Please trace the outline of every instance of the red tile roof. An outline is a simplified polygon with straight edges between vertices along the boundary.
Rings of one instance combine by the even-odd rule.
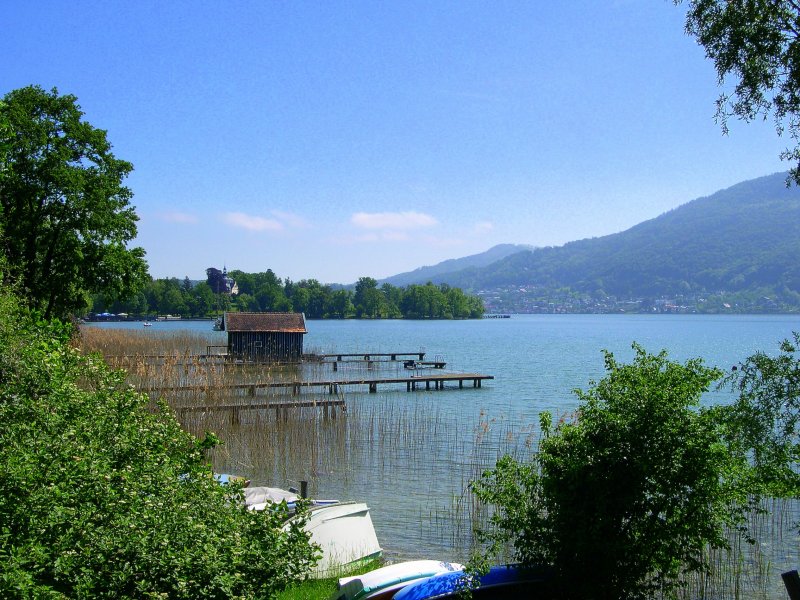
[[[307,333],[304,320],[304,315],[300,313],[272,312],[253,313],[249,312],[225,312],[223,330],[230,332],[269,332],[292,333]]]

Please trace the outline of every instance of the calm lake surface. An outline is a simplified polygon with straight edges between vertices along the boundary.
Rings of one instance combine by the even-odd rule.
[[[666,348],[671,358],[682,361],[697,357],[726,371],[758,350],[775,355],[781,341],[800,329],[800,316],[596,315],[515,315],[508,319],[487,319],[471,321],[307,321],[306,352],[331,353],[426,352],[426,360],[447,360],[447,370],[495,375],[479,389],[453,384],[445,390],[406,392],[404,386],[382,387],[376,395],[347,389],[348,419],[362,418],[360,425],[348,433],[350,450],[341,461],[321,458],[311,466],[275,470],[262,467],[251,457],[237,456],[234,443],[226,464],[214,465],[250,477],[255,484],[285,487],[307,479],[315,497],[365,501],[369,504],[380,542],[391,559],[428,558],[447,560],[466,560],[465,525],[471,507],[465,484],[506,450],[523,455],[531,449],[531,434],[543,409],[557,416],[571,412],[577,404],[573,389],[584,389],[603,376],[603,348],[612,352],[619,361],[628,362],[633,355],[631,344],[635,341],[652,353]],[[211,331],[211,322],[154,322],[147,335],[164,335],[189,329],[207,333],[210,343],[224,343],[224,334]],[[381,366],[380,375],[403,374],[402,362]],[[727,402],[729,393],[723,390],[707,394],[705,402]],[[88,326],[141,328],[141,323],[102,323]],[[338,374],[344,379],[349,368],[364,373],[364,365],[343,365]]]

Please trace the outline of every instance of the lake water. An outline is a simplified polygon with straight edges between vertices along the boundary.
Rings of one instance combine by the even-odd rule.
[[[800,316],[598,315],[515,315],[508,319],[487,319],[471,321],[307,321],[306,352],[355,353],[426,352],[427,361],[440,357],[447,362],[447,370],[494,375],[480,389],[454,384],[444,390],[405,392],[405,386],[379,388],[378,394],[347,390],[348,416],[361,415],[362,421],[348,431],[348,446],[359,450],[346,452],[340,462],[319,458],[318,465],[293,473],[258,466],[258,461],[231,456],[221,469],[250,464],[254,472],[240,472],[258,484],[285,487],[300,480],[310,480],[310,490],[319,497],[367,501],[381,543],[390,558],[430,558],[461,561],[466,558],[464,518],[471,509],[465,483],[507,450],[525,454],[529,435],[544,409],[560,415],[573,411],[577,403],[572,389],[583,388],[603,376],[603,348],[613,352],[617,359],[626,363],[634,355],[630,344],[635,341],[652,353],[665,348],[672,359],[683,361],[697,356],[726,371],[758,350],[777,354],[779,342],[800,329]],[[224,335],[211,331],[211,322],[157,322],[147,332],[153,336],[188,329],[207,332],[211,343],[223,343]],[[381,366],[381,375],[402,374],[402,362]],[[705,402],[724,402],[730,397],[724,390],[707,395]],[[394,419],[397,414],[396,428],[374,425],[376,418]],[[101,327],[142,327],[137,323],[90,324]],[[363,371],[364,365],[343,365],[338,375],[346,377],[348,368]]]

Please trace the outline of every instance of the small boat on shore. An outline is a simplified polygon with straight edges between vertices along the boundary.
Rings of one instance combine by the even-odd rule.
[[[378,541],[370,515],[369,508],[364,502],[340,502],[336,504],[312,506],[307,516],[307,521],[304,528],[310,535],[311,542],[317,544],[321,548],[322,556],[311,574],[312,578],[323,578],[332,577],[379,558],[383,553]],[[291,525],[291,518],[283,528],[287,530]]]
[[[328,600],[388,600],[399,590],[409,585],[420,582],[434,576],[455,571],[463,570],[463,565],[432,560],[419,560],[398,563],[390,565],[356,576],[340,578],[338,582],[338,589]]]
[[[382,551],[375,532],[368,506],[360,502],[341,502],[337,500],[309,500],[311,507],[301,516],[295,515],[290,517],[283,527],[287,531],[298,518],[306,518],[304,530],[310,534],[310,540],[321,548],[322,555],[310,577],[317,578],[333,577],[375,559],[380,558]],[[250,510],[258,511],[269,510],[271,506],[285,502],[292,513],[295,509],[300,498],[295,491],[263,486],[249,486],[250,482],[242,477],[228,474],[214,474],[215,479],[222,485],[237,484],[242,486],[245,506]]]
[[[271,505],[286,501],[289,510],[293,512],[300,497],[294,492],[281,489],[262,486],[247,487],[243,489],[245,500],[245,504],[249,510],[264,510]],[[328,506],[339,503],[339,500],[314,500],[310,500],[312,508],[318,506]]]
[[[553,588],[553,571],[548,567],[525,567],[520,564],[493,566],[487,574],[480,577],[477,586],[466,597],[478,599],[508,598],[549,600],[556,597]],[[399,600],[457,599],[462,597],[466,591],[467,580],[464,571],[454,571],[435,576],[403,588],[395,594],[394,599]]]

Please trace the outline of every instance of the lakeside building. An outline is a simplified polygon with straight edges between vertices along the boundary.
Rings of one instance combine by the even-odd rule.
[[[249,312],[226,312],[223,317],[222,330],[227,332],[228,338],[227,351],[229,357],[238,360],[261,363],[270,362],[299,362],[302,358],[304,336],[307,332],[304,315],[300,313],[272,312],[257,313]]]

